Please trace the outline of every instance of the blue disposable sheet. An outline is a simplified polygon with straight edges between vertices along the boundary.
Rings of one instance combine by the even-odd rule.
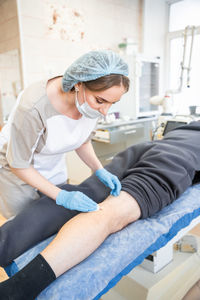
[[[61,276],[48,287],[38,296],[37,300],[64,300],[68,299],[73,300],[85,300],[98,299],[117,283],[121,278],[127,274],[136,266],[142,262],[144,258],[168,243],[181,229],[189,225],[191,221],[200,215],[200,185],[196,185],[187,189],[181,197],[158,213],[151,217],[144,220],[139,220],[131,224],[122,230],[109,236],[99,248],[95,252],[82,262]],[[24,266],[44,248],[54,237],[51,237],[23,254],[14,261],[6,270],[9,275],[13,275],[16,271]]]

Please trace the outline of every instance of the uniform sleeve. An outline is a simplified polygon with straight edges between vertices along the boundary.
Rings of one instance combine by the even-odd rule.
[[[44,126],[41,118],[39,112],[35,109],[27,110],[21,107],[16,110],[11,126],[10,131],[10,136],[7,149],[6,157],[9,165],[14,168],[27,168],[30,166],[33,156],[35,150],[39,142],[40,138],[44,131]]]

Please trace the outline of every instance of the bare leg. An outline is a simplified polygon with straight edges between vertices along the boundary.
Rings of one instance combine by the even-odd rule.
[[[108,235],[117,231],[139,218],[141,213],[140,208],[135,199],[123,190],[118,197],[109,196],[101,205],[101,210],[89,213],[81,213],[72,219],[62,227],[57,236],[42,253],[37,256],[28,264],[12,277],[4,282],[0,283],[0,294],[2,300],[6,300],[10,299],[17,300],[34,300],[40,292],[46,288],[50,284],[59,276],[86,258],[103,242]]]
[[[72,219],[63,226],[56,237],[41,254],[52,268],[57,278],[59,276],[89,256],[106,238],[110,234],[120,230],[127,225],[140,217],[140,209],[135,199],[123,190],[118,197],[110,196],[100,205],[102,209],[96,212],[86,213],[81,213]]]

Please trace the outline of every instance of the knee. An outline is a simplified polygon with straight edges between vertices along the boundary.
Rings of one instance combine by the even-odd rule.
[[[112,233],[116,232],[120,230],[129,224],[140,218],[141,212],[140,208],[136,200],[129,194],[123,191],[122,191],[118,197],[110,196],[103,202],[100,206],[105,212],[108,216],[107,221],[108,219],[108,223],[107,225],[109,228],[110,233]]]

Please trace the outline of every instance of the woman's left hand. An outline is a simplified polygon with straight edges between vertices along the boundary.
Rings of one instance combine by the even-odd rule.
[[[118,196],[121,190],[121,184],[117,176],[116,176],[109,172],[105,169],[103,168],[99,168],[95,173],[95,174],[99,179],[102,183],[111,189],[111,195],[116,196]]]

